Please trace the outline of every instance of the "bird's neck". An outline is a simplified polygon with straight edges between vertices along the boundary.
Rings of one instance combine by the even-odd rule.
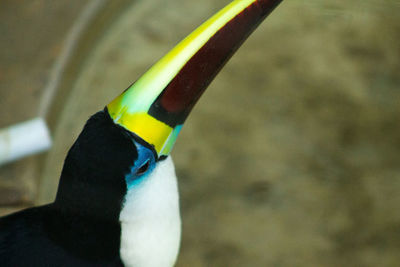
[[[179,201],[176,176],[171,156],[157,164],[157,166],[149,176],[140,183],[131,188],[126,195],[120,216],[121,230],[121,257],[126,266],[172,266],[175,262],[179,247],[180,239],[181,224],[179,210]]]
[[[69,151],[65,160],[56,197],[55,204],[59,209],[72,214],[77,214],[114,222],[118,222],[123,199],[127,192],[127,188],[124,176],[129,173],[132,165],[137,157],[136,147],[124,129],[114,124],[113,120],[109,116],[107,112],[101,111],[92,116],[87,122],[85,126],[75,142]]]
[[[128,173],[131,159],[127,156],[126,162],[108,160],[104,155],[94,155],[87,153],[79,139],[71,148],[66,158],[60,180],[57,194],[54,206],[62,212],[73,216],[88,217],[99,220],[106,221],[118,222],[123,199],[127,191],[124,176]],[[120,164],[127,167],[121,167],[117,165]]]

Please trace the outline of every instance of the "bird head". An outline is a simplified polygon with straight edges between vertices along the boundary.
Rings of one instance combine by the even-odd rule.
[[[138,188],[150,177],[154,176],[158,169],[167,167],[162,162],[168,157],[186,119],[194,106],[205,90],[224,65],[251,33],[274,8],[279,4],[282,0],[237,0],[232,2],[208,20],[188,36],[154,65],[141,77],[107,105],[103,112],[97,114],[89,120],[78,140],[72,148],[66,161],[74,161],[73,166],[79,166],[77,161],[83,154],[86,158],[87,165],[79,170],[89,172],[82,177],[95,176],[96,184],[100,185],[99,181],[103,179],[102,190],[91,189],[88,193],[101,194],[113,189],[116,195],[124,196],[127,190]],[[69,191],[77,191],[85,187],[82,183],[86,180],[81,178]],[[124,181],[116,181],[115,173],[123,173]],[[72,171],[64,167],[63,176],[68,174]],[[103,203],[98,203],[99,208],[104,208]],[[120,198],[112,205],[118,205]],[[60,186],[66,183],[61,181]]]

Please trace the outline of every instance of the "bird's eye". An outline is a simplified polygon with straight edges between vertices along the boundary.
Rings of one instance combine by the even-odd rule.
[[[136,171],[136,175],[141,175],[145,173],[148,169],[150,165],[150,161],[148,160]]]

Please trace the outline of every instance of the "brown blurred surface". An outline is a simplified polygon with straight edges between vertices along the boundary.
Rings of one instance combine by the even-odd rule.
[[[43,95],[45,86],[48,81],[52,67],[59,56],[66,36],[83,7],[87,4],[87,0],[56,1],[48,0],[24,0],[20,1],[2,0],[0,6],[0,16],[2,23],[0,23],[0,115],[0,128],[31,119],[39,115],[39,105]],[[17,162],[0,167],[0,206],[11,206],[15,207],[28,205],[32,205],[36,196],[36,188],[38,172],[38,156],[20,160]],[[6,212],[10,209],[0,209],[0,213]]]
[[[182,243],[178,266],[397,266],[400,261],[400,214],[397,210],[400,203],[400,128],[398,121],[400,114],[400,21],[398,0],[333,1],[312,0],[308,1],[285,1],[260,27],[214,81],[189,118],[173,152],[180,184],[183,227]],[[54,128],[54,147],[46,156],[41,174],[40,204],[53,199],[63,158],[89,116],[100,109],[194,28],[229,1],[153,0],[132,2],[102,35],[79,65],[80,70],[69,82],[70,90]]]
[[[0,8],[0,16],[3,22],[0,26],[0,112],[4,115],[0,117],[0,127],[4,127],[40,116],[45,116],[51,131],[56,127],[60,113],[64,108],[64,103],[70,92],[70,85],[75,79],[86,57],[104,33],[127,4],[133,2],[129,0],[63,1],[39,0],[21,1],[17,4],[13,1],[2,1]],[[0,167],[0,215],[8,212],[9,208],[2,210],[2,206],[9,206],[13,209],[35,204],[38,197],[38,185],[43,169],[44,157],[36,155]],[[53,179],[58,180],[58,172]],[[56,186],[48,189],[54,191]]]
[[[59,54],[66,36],[82,9],[88,1],[75,0],[69,1],[35,0],[24,0],[20,1],[2,0],[0,8],[0,17],[2,21],[0,28],[1,37],[0,62],[0,114],[4,114],[0,119],[0,127],[4,127],[14,123],[27,120],[37,116],[40,97],[48,79],[51,68]]]

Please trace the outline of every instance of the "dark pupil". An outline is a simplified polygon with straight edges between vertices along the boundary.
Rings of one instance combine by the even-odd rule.
[[[148,161],[140,167],[137,171],[137,174],[140,175],[144,173],[148,170],[149,165],[149,161]]]

